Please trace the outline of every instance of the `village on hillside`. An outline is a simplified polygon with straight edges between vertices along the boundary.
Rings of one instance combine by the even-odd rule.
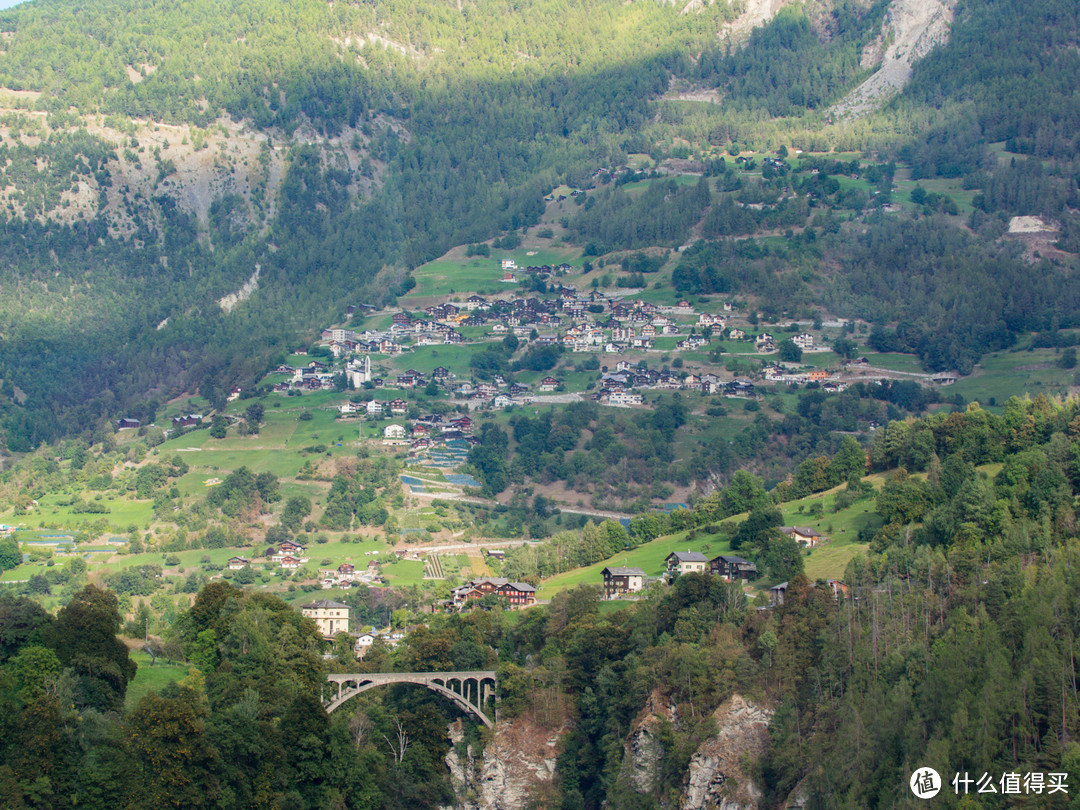
[[[342,393],[341,418],[402,419],[383,428],[383,440],[406,443],[418,454],[449,442],[469,442],[472,429],[471,411],[584,400],[620,407],[644,406],[648,392],[679,391],[753,400],[778,387],[806,386],[837,394],[855,382],[874,383],[905,378],[943,387],[957,381],[956,373],[921,374],[874,367],[850,350],[858,323],[846,320],[798,321],[765,329],[755,324],[745,302],[725,301],[705,312],[684,299],[670,306],[597,290],[582,291],[560,280],[574,269],[569,264],[518,267],[514,260],[498,263],[505,282],[515,284],[523,277],[552,283],[549,292],[525,296],[511,291],[495,296],[451,294],[415,313],[404,309],[378,312],[362,305],[348,305],[345,324],[323,328],[314,358],[309,350],[298,351],[267,378],[272,391],[295,396],[324,390]],[[515,379],[469,360],[482,350],[508,344],[538,360]],[[471,352],[450,354],[457,361],[422,369],[413,368],[408,357],[426,349],[426,357],[436,357],[440,347],[461,347]],[[458,415],[420,413],[409,392],[422,392],[458,408]],[[562,375],[553,367],[565,352],[584,374]],[[837,341],[845,341],[848,357],[835,353]]]

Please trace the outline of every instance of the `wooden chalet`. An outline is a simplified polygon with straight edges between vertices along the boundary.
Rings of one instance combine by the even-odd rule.
[[[747,582],[754,580],[758,577],[758,572],[755,564],[740,557],[727,555],[720,555],[710,561],[709,567],[710,573],[721,577],[729,581],[741,580]]]
[[[512,607],[523,607],[535,604],[535,588],[527,583],[511,582],[504,578],[483,578],[470,581],[452,591],[452,602],[460,608],[472,599],[480,599],[488,595],[493,594],[506,598]]]
[[[515,582],[514,584],[509,582],[499,588],[497,592],[499,596],[507,598],[510,603],[511,607],[524,607],[535,604],[536,600],[536,589],[532,586],[526,583]]]
[[[605,567],[602,572],[604,587],[605,599],[611,599],[643,591],[647,580],[646,574],[643,569],[634,567]]]

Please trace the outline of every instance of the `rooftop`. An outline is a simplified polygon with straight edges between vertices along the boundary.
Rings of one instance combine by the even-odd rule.
[[[323,599],[312,603],[302,605],[301,609],[322,609],[339,608],[350,609],[349,605],[336,601]]]
[[[608,567],[603,570],[614,576],[640,576],[644,577],[645,573],[643,569],[634,567]]]

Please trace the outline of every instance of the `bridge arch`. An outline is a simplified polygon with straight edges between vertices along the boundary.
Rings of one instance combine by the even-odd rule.
[[[336,684],[336,692],[323,702],[328,714],[334,711],[350,699],[369,689],[392,683],[409,683],[422,686],[449,699],[465,711],[475,716],[489,728],[493,728],[494,722],[484,711],[485,702],[496,694],[497,680],[495,671],[461,671],[457,672],[333,674],[327,676],[328,683]]]

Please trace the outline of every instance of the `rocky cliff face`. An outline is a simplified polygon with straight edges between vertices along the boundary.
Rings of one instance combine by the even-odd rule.
[[[745,765],[762,756],[768,746],[768,725],[773,713],[771,709],[736,694],[719,706],[712,715],[717,731],[705,740],[692,755],[682,791],[680,810],[758,810],[764,792],[753,780]],[[681,720],[676,706],[654,690],[626,741],[622,777],[639,793],[647,794],[655,791],[659,777],[658,766],[663,752],[659,738],[660,727],[670,723],[678,733]]]
[[[457,797],[454,804],[442,810],[516,810],[529,806],[547,806],[554,797],[555,768],[559,742],[569,725],[551,728],[538,724],[528,715],[498,724],[482,752],[465,742],[461,720],[449,726],[449,735],[453,746],[445,759]],[[758,810],[763,792],[748,772],[747,765],[763,755],[768,745],[768,726],[774,710],[735,694],[712,713],[717,731],[700,745],[691,758],[679,806],[683,810]],[[659,729],[668,723],[678,730],[680,719],[676,706],[657,690],[650,695],[625,743],[625,754],[620,777],[642,795],[655,791],[662,752]]]
[[[735,694],[722,704],[713,714],[718,730],[703,743],[692,756],[681,806],[682,810],[754,810],[760,806],[763,792],[746,771],[743,763],[759,758],[764,754],[768,744],[768,725],[774,711]]]
[[[457,799],[453,806],[443,810],[514,810],[538,803],[543,804],[543,797],[552,789],[558,743],[566,728],[548,729],[536,724],[527,715],[497,724],[492,739],[480,753],[470,745],[464,745],[461,720],[450,726],[450,738],[454,745],[446,757]]]
[[[628,779],[635,789],[641,793],[651,793],[654,789],[659,775],[657,771],[662,752],[658,738],[658,728],[665,723],[677,725],[678,715],[676,706],[654,689],[646,705],[640,714],[626,743],[623,764],[623,776]]]
[[[862,68],[878,67],[876,72],[833,108],[840,115],[861,116],[900,90],[912,76],[913,66],[936,46],[948,40],[951,27],[956,0],[893,0],[889,7],[879,37],[865,48],[862,57]]]

